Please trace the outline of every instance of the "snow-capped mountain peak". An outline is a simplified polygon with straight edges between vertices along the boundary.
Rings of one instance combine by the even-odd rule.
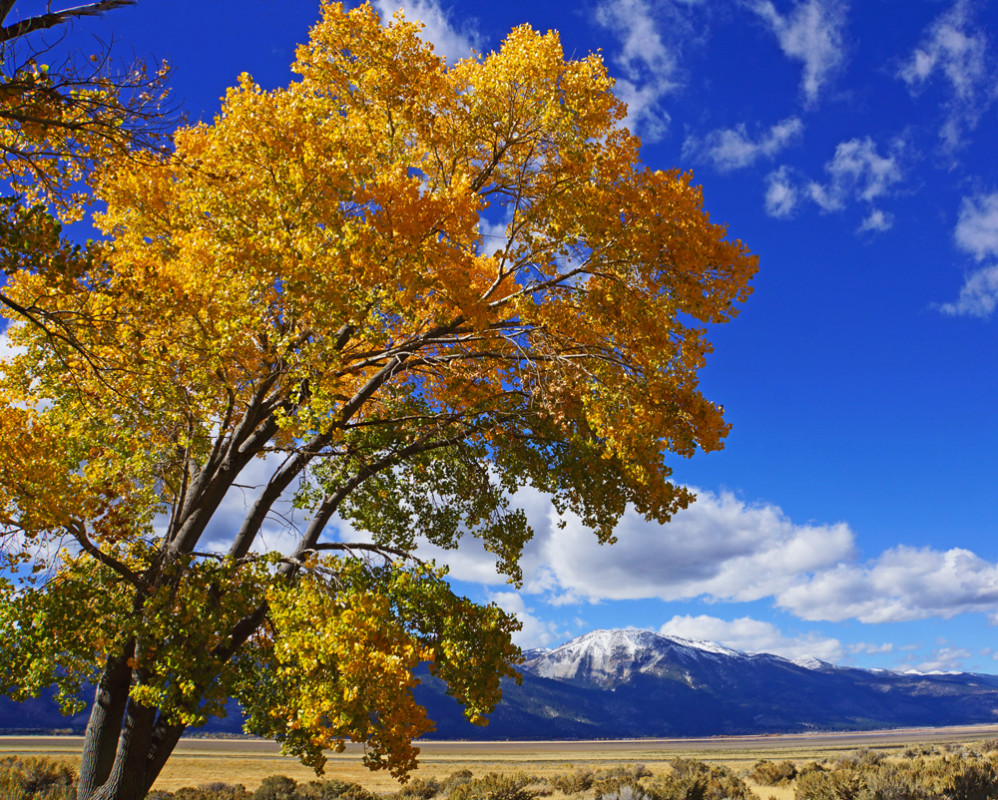
[[[629,680],[636,674],[645,674],[660,677],[673,676],[689,682],[694,680],[689,670],[705,660],[711,661],[749,658],[744,654],[709,641],[699,641],[666,636],[645,629],[625,628],[608,630],[597,630],[574,639],[550,651],[536,655],[532,653],[525,665],[526,670],[542,677],[571,681],[609,688]]]

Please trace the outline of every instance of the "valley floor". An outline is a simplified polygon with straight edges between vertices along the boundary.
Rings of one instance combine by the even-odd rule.
[[[580,768],[600,769],[619,764],[644,764],[654,771],[664,770],[668,762],[679,756],[746,770],[759,759],[804,761],[838,757],[864,747],[892,754],[916,744],[959,744],[998,738],[998,724],[938,728],[918,728],[876,731],[703,738],[532,742],[455,742],[427,741],[421,743],[420,769],[415,777],[441,779],[459,769],[469,769],[477,776],[492,772],[522,771],[543,778]],[[275,743],[247,738],[207,739],[184,739],[155,787],[167,790],[219,781],[254,788],[265,776],[284,774],[301,782],[314,779],[314,773],[291,758],[281,756]],[[39,736],[25,737],[0,736],[0,755],[44,756],[78,763],[82,737]],[[356,782],[375,792],[395,792],[399,785],[386,773],[371,773],[361,765],[362,747],[350,744],[343,754],[330,753],[324,777]],[[775,793],[767,789],[764,797]]]

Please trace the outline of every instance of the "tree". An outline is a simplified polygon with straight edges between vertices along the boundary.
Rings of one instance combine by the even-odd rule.
[[[500,698],[500,678],[515,675],[514,618],[455,595],[440,568],[419,559],[420,541],[454,549],[464,537],[478,537],[513,583],[531,527],[509,497],[526,484],[549,494],[559,510],[574,512],[606,543],[626,505],[663,524],[693,497],[671,481],[668,457],[719,448],[728,429],[720,408],[699,394],[696,375],[710,349],[703,325],[729,320],[747,295],[757,260],[708,218],[689,175],[646,169],[599,56],[566,61],[556,34],[516,28],[497,52],[448,67],[399,15],[385,28],[369,4],[349,12],[330,2],[293,66],[299,78],[287,88],[266,92],[243,75],[214,123],[178,131],[172,153],[151,166],[115,159],[93,180],[107,242],[69,270],[19,270],[7,288],[14,301],[60,319],[79,348],[23,323],[10,336],[23,349],[5,362],[0,388],[0,516],[12,569],[0,612],[0,655],[6,691],[24,695],[55,683],[68,706],[85,679],[96,685],[81,769],[80,800],[132,800],[148,791],[183,731],[221,712],[227,696],[241,700],[251,730],[271,737],[320,770],[323,749],[363,740],[369,765],[405,777],[418,751],[411,741],[432,727],[411,695],[413,667],[424,661],[478,722]],[[245,514],[227,526],[224,501],[245,490]],[[291,495],[295,511],[283,514],[284,547],[271,541],[275,517]]]
[[[135,0],[101,0],[62,10],[27,15],[10,22],[19,0],[0,0],[0,170],[10,196],[0,198],[0,252],[3,277],[25,268],[71,270],[74,263],[89,258],[85,248],[63,240],[60,223],[83,218],[89,197],[85,183],[97,165],[124,156],[134,158],[159,146],[173,116],[165,104],[168,69],[165,62],[151,75],[141,60],[124,67],[113,64],[110,45],[101,45],[87,58],[57,55],[55,43],[42,35],[78,19],[134,4]],[[24,308],[0,290],[0,305],[55,336],[67,339],[69,332],[40,309]]]

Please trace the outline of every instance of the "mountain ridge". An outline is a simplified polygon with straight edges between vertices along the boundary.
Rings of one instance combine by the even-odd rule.
[[[840,666],[812,658],[790,660],[774,654],[743,652],[707,641],[672,637],[637,628],[595,630],[549,650],[526,650],[521,685],[507,679],[503,683],[504,696],[485,729],[468,723],[442,683],[420,667],[415,695],[438,727],[428,738],[484,740],[513,739],[578,739],[709,736],[971,724],[998,722],[998,676],[979,673],[913,673]],[[18,704],[0,697],[0,732],[65,729],[81,732],[87,717],[60,718],[50,698]],[[211,721],[201,733],[230,733],[242,730],[238,708],[233,704],[229,717]]]

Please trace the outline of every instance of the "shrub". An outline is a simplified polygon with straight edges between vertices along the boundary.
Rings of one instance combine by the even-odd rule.
[[[592,771],[587,769],[577,769],[571,772],[555,776],[549,779],[548,783],[556,789],[567,795],[579,794],[588,790],[593,786],[594,778]]]
[[[452,791],[457,787],[470,782],[473,778],[473,774],[471,770],[467,769],[461,769],[453,772],[444,779],[441,788],[442,793],[449,796]]]
[[[749,776],[756,784],[767,786],[785,785],[797,777],[797,769],[793,762],[786,760],[776,762],[765,759],[756,762]]]
[[[306,785],[297,787],[297,797],[301,800],[375,800],[375,795],[358,784],[334,779],[322,781],[312,781]]]
[[[795,791],[795,800],[859,800],[864,796],[866,785],[860,773],[852,769],[844,768],[831,771],[809,771],[802,774],[797,780]]]
[[[251,794],[241,785],[231,785],[219,782],[214,782],[194,788],[188,787],[178,789],[174,794],[164,794],[164,800],[250,800]],[[153,795],[149,795],[146,800],[150,800]]]
[[[655,800],[755,800],[755,796],[744,781],[728,768],[721,766],[711,766],[699,760],[676,758],[670,762],[671,772],[654,778],[642,784],[642,788]]]
[[[515,773],[508,775],[490,773],[480,778],[476,778],[455,787],[448,796],[448,800],[533,800],[538,796],[537,792],[526,788],[535,780],[529,776],[522,773]]]
[[[273,775],[265,778],[252,796],[252,800],[298,800],[297,783],[294,779],[285,776]]]
[[[867,775],[866,779],[870,795],[873,800],[929,800],[918,774],[917,767],[910,762],[903,761],[899,763],[889,762],[883,763],[874,771]]]
[[[606,793],[597,793],[596,800],[654,800],[649,791],[636,782],[621,784],[615,789]]]
[[[398,798],[408,798],[412,800],[430,800],[440,792],[441,788],[440,783],[433,779],[415,778],[404,785],[398,793]]]
[[[74,770],[65,763],[36,757],[7,757],[0,760],[0,797],[4,800],[76,800],[75,782],[76,778]]]
[[[927,764],[923,774],[923,779],[927,790],[933,797],[943,797],[947,800],[989,800],[998,794],[998,777],[994,763],[989,760],[966,757],[960,757],[953,759],[940,759],[932,764]]]

